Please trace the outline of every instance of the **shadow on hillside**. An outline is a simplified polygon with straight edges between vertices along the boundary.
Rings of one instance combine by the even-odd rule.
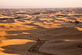
[[[31,39],[36,40],[38,37],[43,40],[55,39],[53,40],[58,39],[82,39],[82,31],[80,31],[73,27],[64,27],[60,28],[55,28],[51,29],[53,28],[49,29],[51,28],[47,29],[43,28],[41,29],[27,30],[13,31],[6,31],[8,35],[9,34],[17,34],[19,35],[12,36],[14,35],[6,36],[5,35],[6,38],[11,39]],[[28,42],[27,44],[19,45],[15,45],[5,46],[1,48],[5,49],[6,50],[2,52],[6,53],[9,53],[23,55],[25,53],[29,52],[28,51],[27,48],[28,50],[27,46],[28,48]],[[20,34],[21,33],[24,32],[31,33],[29,34]],[[21,52],[21,53],[20,54],[20,52]],[[27,54],[26,53],[26,55],[27,55]]]
[[[28,50],[30,46],[32,43],[33,42],[28,42],[30,43],[16,45],[12,45],[1,47],[6,50],[2,51],[5,53],[12,54],[16,54],[23,55],[27,55],[28,54]]]
[[[6,31],[7,34],[19,34],[17,35],[13,35],[5,36],[6,38],[11,39],[24,39],[35,38],[35,39],[39,37],[41,38],[48,39],[46,38],[53,39],[74,39],[72,38],[76,39],[74,38],[78,39],[82,38],[81,35],[82,37],[82,31],[80,31],[73,27],[64,27],[60,28],[52,28],[44,29],[46,28],[40,29],[26,30],[12,31]],[[29,33],[31,34],[21,34],[22,32]]]

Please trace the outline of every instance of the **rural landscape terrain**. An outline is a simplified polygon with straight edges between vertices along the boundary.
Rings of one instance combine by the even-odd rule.
[[[82,8],[33,8],[35,9],[30,8],[26,9],[28,8],[22,9],[23,8],[17,9],[13,8],[9,9],[5,8],[0,8],[0,55],[82,55]]]

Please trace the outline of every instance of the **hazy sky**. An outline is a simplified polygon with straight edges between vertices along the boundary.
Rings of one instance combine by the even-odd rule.
[[[68,7],[82,7],[82,0],[0,0],[0,8],[55,8]]]

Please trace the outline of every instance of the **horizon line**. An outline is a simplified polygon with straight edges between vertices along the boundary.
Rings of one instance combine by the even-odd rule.
[[[0,8],[1,9],[33,9],[31,8],[36,9],[37,8],[38,9],[44,9],[43,7],[39,8],[41,7],[34,7],[36,8],[33,7],[28,8],[26,7],[9,7],[11,8],[7,7],[8,8],[2,7],[4,8]],[[82,7],[60,7],[50,8],[49,6],[50,9],[61,8],[82,8]],[[48,8],[48,7],[44,7],[47,8]]]

